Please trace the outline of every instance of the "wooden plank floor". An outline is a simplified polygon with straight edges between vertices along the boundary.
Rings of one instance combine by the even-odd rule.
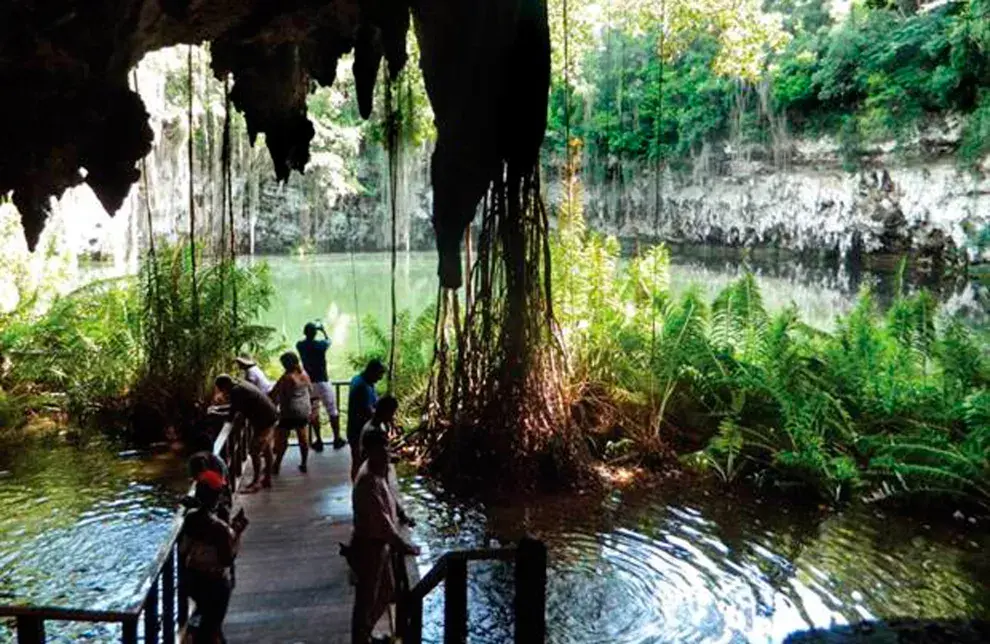
[[[348,449],[310,454],[308,474],[298,472],[299,455],[296,446],[290,446],[279,477],[275,477],[272,489],[249,495],[238,495],[234,506],[242,504],[251,523],[243,536],[236,567],[236,583],[224,629],[229,644],[271,644],[349,643],[353,591],[344,559],[338,555],[338,543],[349,539],[351,524],[351,487],[349,477],[350,454]]]

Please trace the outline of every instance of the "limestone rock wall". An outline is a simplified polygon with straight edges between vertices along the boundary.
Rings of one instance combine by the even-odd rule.
[[[585,181],[585,214],[593,228],[624,237],[657,235],[668,241],[736,246],[768,246],[802,253],[837,252],[845,256],[857,253],[914,253],[970,261],[983,260],[967,240],[990,223],[990,179],[985,174],[961,169],[953,157],[946,155],[905,161],[892,154],[878,154],[865,169],[848,173],[837,160],[834,147],[815,142],[798,146],[797,161],[782,169],[767,161],[726,160],[719,172],[666,173],[657,187],[654,175],[644,168],[622,183]],[[659,218],[656,207],[656,193],[660,195]]]

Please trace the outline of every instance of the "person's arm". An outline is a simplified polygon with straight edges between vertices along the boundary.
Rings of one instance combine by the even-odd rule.
[[[398,488],[396,474],[394,468],[390,465],[388,469],[387,478],[388,485],[392,495],[395,500],[397,514],[400,524],[409,527],[415,527],[415,522],[407,513],[402,503]]]
[[[240,529],[236,530],[229,524],[215,516],[211,516],[212,524],[212,538],[215,542],[218,555],[218,559],[221,565],[228,566],[232,564],[237,554],[240,543],[240,538],[244,528],[239,524]]]
[[[363,403],[365,418],[370,420],[374,417],[375,409],[376,397],[374,394],[372,386],[368,384],[365,384],[363,390]]]
[[[269,394],[270,399],[277,404],[279,404],[282,390],[286,385],[286,380],[289,374],[283,374],[276,382]]]
[[[382,527],[386,534],[384,535],[387,541],[402,554],[407,555],[418,555],[420,551],[419,547],[407,541],[400,531],[399,526],[394,523],[392,519],[388,495],[391,494],[386,480],[384,484],[376,487],[375,495],[376,507],[382,519]]]

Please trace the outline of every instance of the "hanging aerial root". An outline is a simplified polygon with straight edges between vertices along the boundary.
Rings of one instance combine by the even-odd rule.
[[[582,482],[590,461],[588,450],[571,423],[563,392],[562,355],[553,330],[547,217],[540,196],[536,172],[517,173],[510,167],[505,175],[494,181],[484,202],[483,221],[471,283],[474,291],[461,329],[458,325],[457,300],[441,292],[437,321],[435,382],[431,382],[432,467],[448,482],[492,489],[491,481],[498,480],[500,491],[524,488],[565,486]],[[448,339],[452,328],[456,341],[452,347]],[[453,356],[452,372],[446,367]],[[447,392],[448,372],[451,382]]]

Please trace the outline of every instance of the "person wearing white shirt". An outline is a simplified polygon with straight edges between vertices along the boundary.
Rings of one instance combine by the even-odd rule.
[[[238,366],[243,372],[243,379],[254,385],[265,394],[270,394],[274,386],[254,360],[246,356],[242,356],[234,359]]]

